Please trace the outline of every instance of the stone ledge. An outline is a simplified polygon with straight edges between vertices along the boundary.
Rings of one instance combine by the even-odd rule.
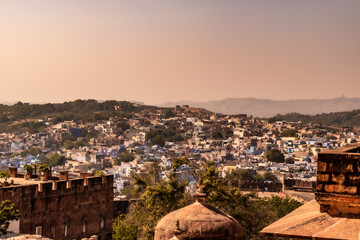
[[[320,204],[320,212],[325,212],[332,216],[340,217],[355,218],[359,218],[360,214],[360,200],[359,196],[355,195],[340,194],[332,193],[322,193],[316,192],[315,197],[316,201]]]

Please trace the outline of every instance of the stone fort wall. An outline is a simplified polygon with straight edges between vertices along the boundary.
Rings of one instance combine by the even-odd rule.
[[[315,195],[316,199],[320,205],[320,211],[329,213],[331,216],[352,217],[358,218],[360,215],[360,198],[359,200],[360,192],[360,144],[355,145],[350,145],[347,147],[340,148],[332,151],[319,153],[318,157],[317,188]]]
[[[112,229],[113,207],[113,175],[102,176],[86,177],[82,179],[74,179],[66,181],[47,182],[38,184],[8,187],[0,189],[0,201],[9,200],[20,210],[20,233],[35,234],[37,231],[41,231],[42,235],[54,239],[79,239],[97,234],[101,240],[106,239],[111,239]]]

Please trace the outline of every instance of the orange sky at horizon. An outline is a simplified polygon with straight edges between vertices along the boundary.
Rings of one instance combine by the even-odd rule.
[[[12,0],[0,3],[0,68],[1,90],[0,101],[55,102],[89,98],[103,100],[109,99],[141,101],[150,104],[158,104],[169,101],[185,100],[204,101],[235,97],[249,97],[275,99],[333,98],[344,94],[348,97],[360,97],[359,89],[360,37],[360,2],[323,0],[315,1],[288,1],[282,0],[264,1],[177,1],[111,1],[102,2],[90,0],[68,1],[47,1],[43,0],[25,1]]]

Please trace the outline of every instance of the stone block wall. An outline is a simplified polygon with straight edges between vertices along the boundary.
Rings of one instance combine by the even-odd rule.
[[[31,185],[26,185],[10,187],[0,189],[0,201],[9,200],[14,203],[20,211],[20,233],[35,234],[37,228],[41,228],[42,235],[54,239],[80,239],[94,235],[98,235],[100,240],[107,239],[111,239],[112,229],[113,207],[113,175],[107,175],[105,176],[88,177],[83,179],[75,179],[67,181],[61,181],[49,182]]]
[[[360,154],[319,154],[318,165],[317,184],[317,192],[336,193],[345,194],[356,195],[360,193],[360,170]]]
[[[323,153],[319,153],[318,158],[317,186],[315,196],[320,205],[320,212],[327,212],[332,216],[360,217],[360,154],[355,151],[358,147],[356,146],[350,149],[346,148],[340,149]]]

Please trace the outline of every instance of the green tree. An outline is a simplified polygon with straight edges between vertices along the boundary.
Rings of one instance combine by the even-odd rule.
[[[147,127],[151,125],[151,122],[149,120],[145,120],[143,124],[146,128]]]
[[[7,179],[11,177],[10,173],[7,171],[1,171],[0,174],[0,178],[4,178],[6,183]]]
[[[274,210],[276,212],[277,216],[277,218],[281,218],[283,217],[297,208],[302,205],[301,203],[295,200],[288,197],[284,198],[282,198],[278,196],[274,196],[270,198],[263,198],[259,200],[260,205],[261,204],[270,205],[273,211]]]
[[[122,131],[124,131],[128,129],[130,129],[130,125],[126,122],[125,121],[121,121],[117,123],[116,126],[117,127],[122,129]]]
[[[279,136],[282,137],[296,137],[296,136],[298,132],[296,129],[289,129],[282,131]]]
[[[224,129],[225,131],[226,138],[233,137],[233,130],[230,128],[227,127]]]
[[[9,201],[10,200],[6,200],[0,203],[0,235],[6,235],[8,227],[9,227],[10,221],[17,220],[19,219],[19,211],[14,207],[16,206]]]
[[[75,144],[70,140],[66,140],[64,143],[64,147],[69,150],[69,149],[73,149],[75,146]]]
[[[170,109],[165,112],[165,117],[166,119],[171,118],[175,116],[176,116],[172,110]]]
[[[88,142],[91,140],[89,139],[96,138],[98,134],[98,131],[95,130],[92,130],[88,131],[88,132],[85,137],[86,141]]]
[[[241,193],[235,186],[226,184],[226,180],[221,178],[218,170],[213,162],[211,162],[206,164],[201,174],[204,189],[208,196],[207,203],[221,210],[234,217],[243,227],[245,231],[245,239],[257,239],[259,238],[258,234],[264,227],[277,220],[283,216],[297,208],[301,203],[289,199],[275,198],[277,199],[270,198],[264,199],[258,198],[254,193],[246,194]]]
[[[5,115],[1,114],[0,117],[0,123],[6,123],[10,121],[10,119]]]
[[[73,148],[78,149],[80,147],[86,146],[88,144],[82,140],[77,140],[79,141],[74,142],[70,140],[66,140],[64,143],[64,147],[67,149],[75,149]]]
[[[279,181],[278,179],[273,173],[269,172],[265,172],[263,176],[263,180],[266,181],[271,181],[275,182]]]
[[[21,154],[22,157],[26,157],[29,154],[33,156],[36,156],[42,153],[41,149],[39,148],[31,148],[28,150],[22,151]]]
[[[10,173],[7,171],[1,171],[0,174],[0,178],[5,180],[3,181],[5,182],[0,182],[0,187],[12,185],[14,182],[12,179],[10,183],[6,180],[9,180],[7,179],[11,177]]]
[[[125,221],[125,214],[123,214],[115,219],[113,223],[113,239],[118,240],[135,240],[139,239],[137,237],[139,230],[138,225],[132,222],[129,223]]]
[[[176,135],[176,127],[171,125],[167,127],[165,131],[163,131],[162,135],[167,138],[172,137]]]
[[[224,179],[228,186],[229,185],[234,187],[235,186],[239,186],[240,182],[243,181],[278,181],[277,177],[272,173],[270,172],[266,172],[262,175],[258,174],[257,172],[245,169],[236,169],[232,171],[227,173]]]
[[[223,139],[223,135],[221,131],[219,130],[215,130],[212,134],[212,138],[218,140],[219,140]]]
[[[166,214],[189,204],[195,200],[185,191],[188,182],[182,182],[177,178],[175,173],[177,168],[185,164],[193,164],[186,158],[174,158],[167,180],[163,180],[159,177],[160,173],[159,168],[155,162],[152,169],[142,175],[138,174],[133,174],[133,196],[138,198],[139,200],[131,205],[129,213],[115,220],[114,227],[113,239],[153,239],[155,226],[160,219]],[[259,199],[254,193],[244,194],[235,186],[228,184],[225,179],[221,177],[217,167],[214,162],[209,162],[199,165],[193,165],[195,171],[194,176],[199,179],[207,196],[207,204],[217,208],[232,216],[244,227],[246,235],[244,239],[259,239],[258,234],[261,229],[293,210],[302,204],[290,199],[274,198]]]
[[[121,165],[121,162],[125,162],[126,163],[134,160],[135,158],[134,154],[129,152],[126,150],[122,152],[118,154],[118,155],[117,159],[114,160],[114,164],[117,165]]]
[[[165,146],[165,141],[164,137],[160,135],[156,135],[155,137],[150,140],[151,145],[158,145],[162,147]]]
[[[333,140],[337,140],[337,137],[333,135],[327,135],[326,137],[328,141]]]
[[[130,211],[126,216],[122,216],[115,220],[113,227],[113,239],[153,239],[155,227],[159,220],[168,213],[185,206],[190,203],[190,196],[185,190],[188,182],[180,182],[175,174],[176,168],[187,162],[187,158],[175,158],[173,162],[168,180],[159,180],[160,171],[156,163],[143,177],[137,174],[132,175],[134,183],[136,195],[138,196],[139,200],[130,207]]]
[[[290,157],[286,158],[284,162],[288,164],[294,164],[295,160],[293,159],[295,158]]]
[[[60,155],[56,153],[57,154],[54,154],[50,157],[46,158],[41,162],[44,164],[46,164],[53,167],[56,166],[65,165],[66,160],[68,160],[65,156],[61,155]]]
[[[240,182],[243,181],[250,180],[254,180],[254,175],[250,170],[244,169],[235,169],[227,173],[224,180],[228,185],[235,186],[239,186]]]
[[[271,162],[282,163],[283,163],[285,158],[283,153],[280,150],[276,149],[270,149],[266,154],[266,160]]]
[[[173,158],[172,167],[173,171],[174,171],[178,168],[184,165],[189,164],[189,160],[188,158],[184,156],[185,157],[177,158],[179,157],[175,157]]]
[[[38,166],[39,171],[43,173],[44,173],[44,172],[49,170],[49,166],[46,164],[42,164]]]

